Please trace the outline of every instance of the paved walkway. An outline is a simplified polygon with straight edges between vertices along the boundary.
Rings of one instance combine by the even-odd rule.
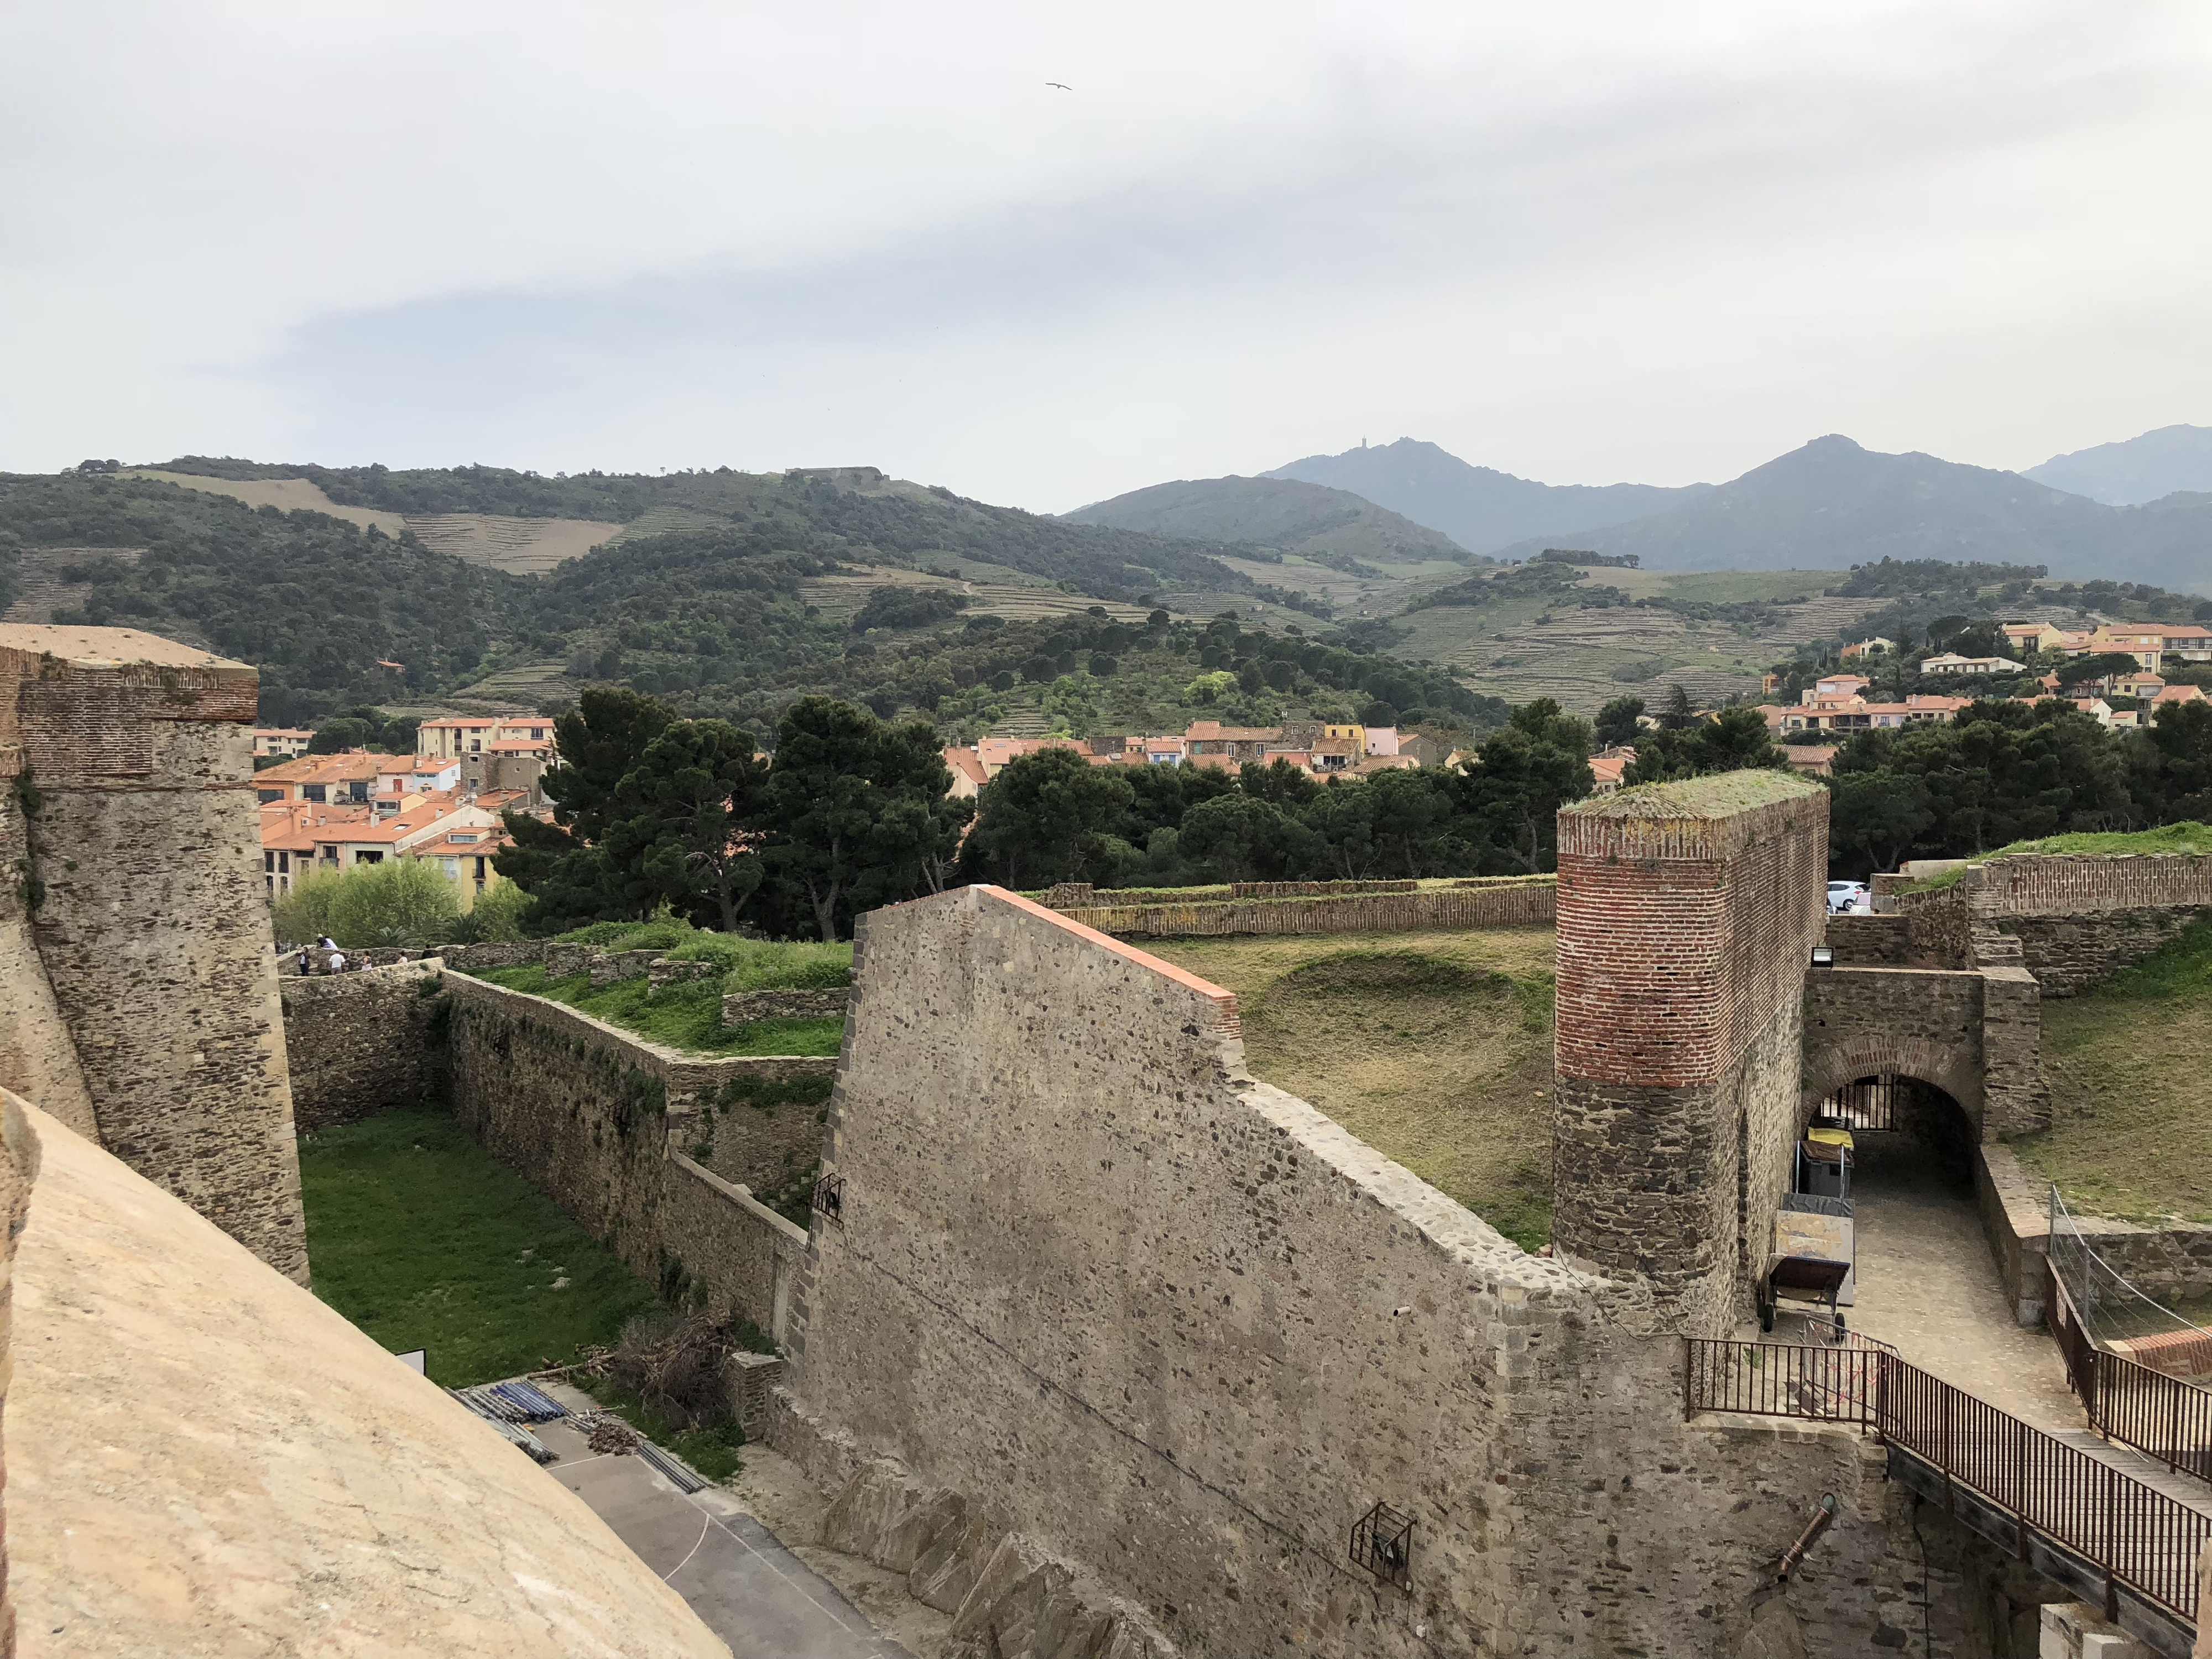
[[[2046,1331],[2021,1327],[2014,1318],[1972,1197],[1942,1181],[1930,1154],[1914,1139],[1900,1133],[1860,1136],[1852,1188],[1856,1260],[1856,1305],[1845,1314],[1850,1328],[1893,1345],[1907,1362],[2014,1415],[2201,1512],[2212,1516],[2212,1486],[2089,1431],[2084,1412],[2068,1386],[2060,1350]]]
[[[734,1659],[913,1659],[907,1648],[878,1631],[838,1589],[790,1550],[728,1492],[714,1486],[688,1496],[638,1456],[592,1454],[582,1433],[566,1419],[538,1425],[532,1432],[560,1457],[545,1472],[578,1495],[729,1644]],[[551,1390],[574,1408],[588,1409],[589,1401],[558,1387]]]

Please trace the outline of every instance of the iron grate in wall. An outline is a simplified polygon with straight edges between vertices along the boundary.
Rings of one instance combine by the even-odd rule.
[[[822,1176],[817,1182],[811,1196],[811,1208],[830,1222],[842,1226],[844,1182],[842,1175],[831,1174]]]
[[[1377,1580],[1406,1590],[1410,1588],[1410,1561],[1413,1517],[1379,1501],[1353,1526],[1349,1553],[1352,1562],[1370,1572]]]

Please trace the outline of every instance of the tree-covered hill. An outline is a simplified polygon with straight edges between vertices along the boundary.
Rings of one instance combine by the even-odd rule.
[[[830,690],[890,714],[915,710],[936,718],[949,735],[970,736],[1012,714],[1037,731],[1177,729],[1197,709],[1250,722],[1382,705],[1468,726],[1495,712],[1438,671],[1285,631],[1206,630],[1156,608],[1154,626],[1113,623],[1103,602],[1170,574],[1246,592],[1255,586],[1184,542],[1069,526],[917,489],[848,490],[820,479],[688,474],[681,503],[716,502],[721,522],[608,544],[542,577],[515,576],[434,551],[408,532],[394,536],[308,511],[282,512],[153,480],[82,473],[0,478],[0,582],[21,547],[87,549],[64,574],[84,590],[82,605],[57,620],[135,627],[200,643],[261,668],[265,720],[305,725],[354,705],[425,707],[466,692],[489,675],[536,663],[567,669],[565,696],[586,679],[623,683],[672,702],[684,714],[724,715],[763,732],[801,696]],[[1091,616],[1006,623],[997,616],[969,616],[952,583],[921,593],[889,586],[848,617],[820,613],[802,591],[810,578],[972,562],[1044,576],[1101,599]],[[528,504],[520,490],[462,498],[490,506]],[[605,513],[608,503],[546,497],[537,504]],[[101,549],[144,549],[135,563]]]
[[[1073,523],[968,500],[948,489],[890,480],[872,467],[803,470],[784,474],[752,474],[722,469],[653,477],[593,473],[556,477],[487,466],[395,471],[380,466],[340,468],[186,457],[160,464],[160,470],[222,478],[306,478],[337,504],[406,514],[468,513],[601,520],[634,526],[658,512],[688,528],[718,523],[784,537],[807,536],[857,558],[865,550],[877,562],[926,563],[933,559],[969,559],[1075,586],[1086,593],[1133,602],[1176,590],[1252,593],[1256,584],[1212,556],[1228,552],[1244,561],[1277,562],[1279,554],[1225,538],[1189,539]]]
[[[1176,538],[1262,544],[1340,569],[1360,573],[1369,562],[1443,561],[1471,564],[1484,562],[1445,536],[1345,490],[1287,478],[1231,477],[1172,482],[1132,491],[1061,515],[1067,522],[1113,526]]]

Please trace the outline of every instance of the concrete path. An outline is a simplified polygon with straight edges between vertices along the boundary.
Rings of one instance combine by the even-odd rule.
[[[2212,1515],[2212,1486],[2094,1433],[2067,1382],[2063,1358],[2048,1332],[2021,1327],[2014,1318],[1972,1197],[1943,1182],[1931,1157],[1917,1141],[1902,1133],[1859,1136],[1852,1190],[1856,1257],[1856,1305],[1845,1312],[1850,1328],[1893,1345],[1905,1360],[2203,1514]]]
[[[582,1433],[565,1420],[539,1425],[532,1431],[560,1457],[546,1472],[583,1498],[653,1571],[676,1589],[738,1659],[912,1659],[906,1647],[879,1632],[834,1585],[793,1553],[725,1491],[714,1486],[687,1496],[638,1456],[592,1454]]]

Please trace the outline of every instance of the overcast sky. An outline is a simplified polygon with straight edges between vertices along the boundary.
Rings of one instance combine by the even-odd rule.
[[[2212,9],[2201,0],[1854,0],[1852,4],[1595,3],[884,4],[112,3],[29,0],[11,9],[0,62],[0,471],[202,452],[276,459],[635,470],[865,463],[989,500],[1055,511],[1165,478],[1260,471],[1304,454],[1415,434],[1480,463],[1555,483],[1721,480],[1822,433],[2003,467],[2178,422],[2212,422]]]

